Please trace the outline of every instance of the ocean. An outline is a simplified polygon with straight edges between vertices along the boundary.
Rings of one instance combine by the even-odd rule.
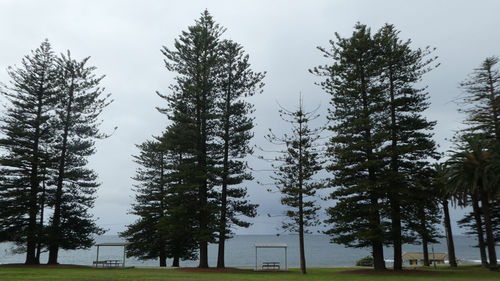
[[[287,262],[289,267],[299,267],[299,260],[298,235],[237,235],[227,241],[226,248],[226,266],[234,267],[239,266],[246,266],[250,267],[255,265],[255,243],[284,243],[288,244],[287,255]],[[370,255],[370,248],[347,248],[341,245],[330,243],[328,235],[305,235],[306,266],[319,267],[342,266],[353,266],[358,259]],[[474,247],[476,241],[473,237],[465,236],[454,236],[456,255],[460,262],[468,264],[480,263],[479,250]],[[91,265],[96,257],[96,246],[85,250],[59,251],[59,262],[66,264]],[[12,243],[0,243],[0,264],[15,263],[23,263],[26,255],[12,253]],[[285,259],[284,249],[258,249],[258,265],[264,261],[277,261],[284,265]],[[121,260],[123,256],[123,247],[100,247],[99,260],[114,259]],[[133,258],[127,258],[126,266],[152,267],[159,266],[158,260],[148,260],[144,261]],[[432,246],[435,252],[447,252],[446,239],[442,238],[439,243],[429,245],[429,251],[432,258]],[[216,266],[217,256],[217,245],[209,244],[209,266]],[[105,235],[97,238],[96,243],[115,242],[122,242],[121,237],[110,235]],[[422,252],[421,245],[403,245],[403,252]],[[384,255],[389,267],[392,262],[392,248],[384,248]],[[198,265],[198,261],[181,261],[181,266],[194,267]],[[47,262],[47,253],[43,253],[41,257],[41,263]],[[500,247],[495,247],[499,256]],[[166,265],[170,265],[172,261],[168,259]]]

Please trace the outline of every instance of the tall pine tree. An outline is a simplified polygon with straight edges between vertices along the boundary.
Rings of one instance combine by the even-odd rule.
[[[35,264],[40,262],[36,258],[36,251],[41,227],[37,222],[37,217],[40,211],[41,182],[44,177],[43,172],[51,167],[50,146],[54,139],[54,132],[50,122],[53,114],[56,92],[56,68],[54,62],[54,56],[50,43],[46,40],[35,50],[22,60],[21,67],[9,67],[10,85],[2,93],[7,99],[9,104],[2,120],[1,129],[3,136],[0,142],[2,153],[0,160],[2,179],[0,187],[0,222],[3,233],[0,237],[4,241],[12,241],[26,246],[26,264]]]
[[[435,122],[429,122],[422,113],[429,107],[429,98],[425,88],[417,88],[417,83],[421,82],[423,75],[433,69],[436,57],[430,57],[432,49],[412,49],[410,40],[402,41],[399,37],[399,31],[392,25],[386,23],[374,36],[380,67],[379,71],[385,95],[387,114],[390,118],[384,123],[387,133],[385,137],[390,144],[384,147],[383,151],[389,160],[388,166],[383,177],[387,187],[387,196],[389,200],[390,208],[392,243],[394,247],[394,270],[402,270],[402,221],[406,218],[402,218],[401,201],[413,194],[409,189],[412,172],[415,166],[423,168],[428,164],[428,158],[436,157],[435,144],[432,138],[432,132]]]
[[[255,217],[257,205],[249,203],[246,197],[246,188],[239,186],[246,180],[251,180],[252,176],[247,167],[245,156],[252,153],[249,142],[253,136],[251,131],[254,125],[253,118],[249,116],[254,107],[243,98],[262,91],[264,74],[254,72],[250,69],[249,56],[244,53],[242,46],[229,40],[225,40],[220,43],[219,48],[220,53],[219,57],[220,69],[218,77],[219,98],[217,104],[219,116],[218,135],[222,140],[222,148],[223,152],[220,179],[221,183],[219,224],[218,229],[218,251],[217,268],[225,268],[225,240],[231,232],[231,224],[241,227],[249,227],[249,223],[241,219],[241,216]]]
[[[318,47],[325,57],[331,60],[329,65],[317,67],[311,71],[325,79],[319,84],[331,97],[331,107],[328,118],[331,122],[329,129],[334,135],[329,142],[328,154],[332,162],[326,169],[334,174],[330,184],[337,189],[332,193],[331,198],[338,201],[336,206],[328,209],[329,221],[333,226],[327,233],[333,236],[332,241],[351,247],[371,247],[375,269],[380,270],[385,269],[383,250],[383,244],[386,240],[386,224],[383,219],[385,202],[381,179],[383,160],[380,154],[383,145],[387,140],[385,136],[385,129],[382,125],[386,117],[379,113],[385,109],[384,93],[379,84],[380,65],[378,63],[378,53],[369,28],[364,25],[357,24],[351,38],[343,38],[336,34],[337,41],[330,41],[330,49]]]
[[[466,91],[460,111],[466,114],[466,118],[465,123],[467,127],[461,136],[457,136],[457,146],[461,149],[466,151],[469,148],[475,149],[469,145],[471,139],[481,138],[486,150],[489,150],[489,159],[495,159],[495,155],[500,147],[500,72],[496,66],[499,60],[498,57],[493,56],[485,59],[479,68],[475,69],[473,73],[464,81],[460,85]],[[484,221],[487,246],[491,269],[498,270],[491,216],[491,204],[496,199],[495,197],[498,193],[498,184],[488,184],[488,181],[484,181],[481,185],[480,189],[476,190],[481,202],[481,209]]]
[[[97,174],[91,169],[87,167],[88,157],[95,153],[95,139],[102,139],[108,136],[99,132],[99,126],[102,121],[98,119],[104,108],[110,104],[109,95],[102,94],[104,90],[99,85],[104,76],[98,76],[94,74],[96,68],[88,65],[89,56],[80,62],[71,58],[69,50],[66,55],[62,55],[57,60],[57,101],[53,126],[57,135],[52,144],[52,150],[57,160],[54,169],[55,190],[51,204],[54,210],[51,220],[49,240],[49,264],[58,264],[58,248],[70,249],[87,248],[93,245],[92,234],[102,234],[103,230],[96,225],[89,211],[95,201],[95,193],[100,185],[97,181]]]
[[[200,268],[208,268],[208,243],[214,240],[214,235],[216,224],[217,202],[215,202],[216,195],[214,187],[217,183],[218,169],[217,165],[221,158],[221,147],[217,140],[217,112],[215,104],[217,100],[217,76],[219,71],[218,46],[220,42],[220,37],[224,30],[215,22],[209,12],[205,10],[195,24],[182,33],[176,41],[173,49],[163,48],[162,52],[166,58],[165,63],[168,70],[177,73],[176,82],[171,88],[172,93],[168,95],[159,95],[169,102],[168,108],[159,110],[167,114],[176,127],[176,131],[188,138],[176,140],[190,145],[189,147],[183,146],[187,153],[195,158],[195,166],[190,175],[194,182],[191,186],[196,192],[195,199],[197,203],[197,224],[196,235],[199,246]]]

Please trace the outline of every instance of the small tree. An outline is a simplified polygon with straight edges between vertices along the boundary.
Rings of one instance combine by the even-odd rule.
[[[441,211],[439,205],[440,202],[439,195],[440,190],[436,189],[432,182],[434,175],[434,171],[429,167],[414,169],[413,175],[409,189],[411,195],[403,202],[405,206],[406,216],[408,217],[407,222],[409,230],[416,232],[419,238],[411,237],[410,242],[421,244],[423,252],[425,266],[430,266],[428,244],[438,242],[436,238],[442,237],[438,228],[441,221]]]
[[[322,161],[320,160],[320,153],[317,142],[320,137],[321,129],[312,129],[309,125],[311,121],[319,117],[315,110],[308,112],[303,109],[302,99],[300,99],[298,110],[292,111],[288,110],[282,107],[279,111],[280,116],[283,120],[291,125],[291,134],[286,134],[281,137],[277,136],[271,131],[266,137],[268,141],[274,144],[286,146],[286,150],[281,151],[280,155],[273,159],[279,164],[273,164],[275,176],[272,177],[278,189],[283,195],[281,203],[291,208],[285,213],[292,221],[283,223],[283,228],[289,231],[298,232],[299,236],[300,260],[301,273],[306,275],[306,261],[305,256],[304,233],[307,233],[307,227],[318,225],[317,211],[320,209],[316,205],[314,198],[318,189],[322,188],[322,185],[315,176],[322,168]]]
[[[147,141],[137,146],[140,150],[139,156],[134,156],[136,162],[139,166],[134,180],[138,182],[136,186],[136,201],[132,206],[131,213],[139,217],[133,224],[127,226],[127,230],[119,234],[131,243],[127,248],[127,255],[137,257],[141,259],[154,259],[158,258],[160,267],[166,267],[166,260],[169,256],[174,259],[173,266],[179,266],[179,259],[195,259],[194,251],[195,247],[192,228],[193,218],[192,206],[183,203],[193,201],[189,200],[182,202],[183,195],[180,191],[175,169],[178,161],[168,148],[165,137]]]

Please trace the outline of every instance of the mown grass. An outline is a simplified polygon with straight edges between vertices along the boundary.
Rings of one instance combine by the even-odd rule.
[[[465,266],[454,269],[446,267],[441,267],[436,270],[431,268],[425,270],[433,273],[407,275],[403,274],[391,274],[375,275],[363,273],[345,273],[346,270],[357,270],[353,268],[349,269],[343,268],[310,268],[307,275],[301,275],[298,269],[293,269],[289,272],[256,272],[249,270],[222,273],[208,272],[187,272],[171,269],[146,268],[106,269],[84,268],[30,268],[1,266],[0,271],[0,280],[98,280],[177,280],[181,281],[188,280],[215,280],[219,281],[230,280],[257,280],[261,281],[284,280],[310,280],[314,281],[325,280],[346,281],[369,280],[381,281],[400,280],[414,280],[437,281],[448,280],[452,281],[467,280],[496,280],[500,280],[500,273],[487,270],[479,267]]]

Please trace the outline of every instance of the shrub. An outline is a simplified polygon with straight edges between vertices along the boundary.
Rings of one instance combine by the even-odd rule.
[[[356,266],[373,266],[374,262],[373,261],[373,257],[369,256],[366,256],[366,257],[359,259],[361,260],[356,261]]]

